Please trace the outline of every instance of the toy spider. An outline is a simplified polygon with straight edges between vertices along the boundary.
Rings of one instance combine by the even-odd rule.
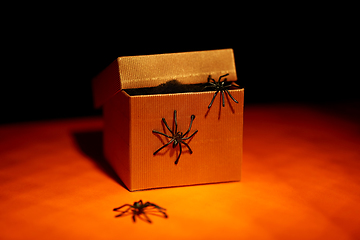
[[[173,143],[173,148],[175,148],[178,144],[179,146],[180,152],[177,158],[176,159],[175,164],[177,164],[181,155],[182,151],[182,147],[181,144],[184,144],[189,150],[191,155],[193,153],[191,149],[187,143],[183,140],[187,140],[194,136],[198,131],[197,129],[196,131],[189,136],[185,137],[190,131],[192,126],[193,120],[195,119],[195,115],[191,115],[191,119],[189,128],[185,133],[179,132],[177,130],[177,112],[178,111],[174,110],[174,117],[175,129],[171,130],[166,121],[163,117],[162,120],[165,125],[172,135],[170,136],[164,133],[154,130],[151,131],[154,133],[160,134],[170,139],[170,141],[161,147],[152,154],[155,155],[161,150],[170,144]]]
[[[231,82],[227,84],[226,85],[227,78],[225,78],[225,80],[221,82],[220,83],[221,78],[222,78],[229,75],[229,73],[219,77],[218,82],[211,78],[211,75],[208,76],[208,86],[205,86],[205,88],[214,88],[216,92],[215,93],[208,107],[209,108],[212,106],[213,102],[219,91],[221,92],[222,100],[222,105],[224,108],[225,104],[225,100],[224,91],[228,94],[235,103],[238,103],[238,101],[232,96],[228,90],[231,86],[234,86]],[[211,81],[212,79],[212,83]]]
[[[129,207],[114,217],[120,217],[129,212],[130,210],[132,213],[132,218],[135,223],[136,219],[135,216],[138,216],[142,220],[141,215],[143,215],[144,216],[146,221],[150,223],[152,223],[152,222],[147,215],[147,214],[159,216],[164,216],[162,217],[168,218],[168,215],[164,212],[167,210],[155,204],[148,202],[143,203],[141,199],[132,205],[128,204],[125,204],[119,207],[113,209],[113,211],[117,211],[124,207]],[[161,215],[157,214],[159,213],[163,214]]]

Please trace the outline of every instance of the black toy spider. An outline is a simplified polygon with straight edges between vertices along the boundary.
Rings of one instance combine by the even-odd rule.
[[[222,78],[229,75],[229,73],[219,77],[218,82],[211,78],[211,75],[208,76],[208,83],[206,84],[210,84],[204,87],[206,88],[214,88],[215,92],[216,91],[208,107],[209,108],[211,107],[213,103],[215,98],[219,91],[221,92],[222,100],[222,105],[224,108],[225,104],[225,100],[224,91],[228,94],[235,103],[238,103],[238,101],[232,96],[228,90],[231,86],[235,86],[237,85],[232,85],[232,83],[230,82],[226,84],[227,78],[224,79],[224,81],[220,82],[221,78]]]
[[[135,223],[136,219],[135,216],[138,216],[140,219],[145,220],[150,223],[152,223],[152,222],[147,215],[147,214],[159,216],[164,216],[162,217],[168,218],[168,215],[164,212],[167,210],[155,204],[148,202],[143,203],[141,199],[132,205],[129,204],[125,204],[119,207],[113,209],[113,211],[117,211],[124,207],[129,207],[114,217],[118,217],[122,216],[130,211],[131,211],[133,220]],[[144,219],[140,218],[142,214],[146,218]],[[160,215],[158,214],[161,213]]]
[[[187,143],[183,140],[187,140],[194,136],[198,131],[197,129],[196,131],[189,136],[185,137],[190,131],[192,126],[193,120],[195,119],[195,115],[191,115],[191,119],[189,128],[185,133],[179,132],[177,130],[177,115],[176,117],[177,112],[178,111],[174,110],[174,117],[175,129],[171,130],[166,121],[163,117],[162,120],[165,125],[172,135],[170,136],[164,133],[154,130],[151,131],[154,133],[160,134],[170,139],[170,141],[161,147],[152,154],[155,155],[161,150],[170,144],[173,143],[173,148],[175,148],[178,144],[179,146],[180,152],[177,158],[176,159],[175,164],[177,164],[181,155],[182,151],[182,147],[181,144],[184,144],[189,150],[191,155],[193,153],[191,149]]]

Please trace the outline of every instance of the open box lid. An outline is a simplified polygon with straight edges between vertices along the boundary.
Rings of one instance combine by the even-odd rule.
[[[221,75],[229,73],[228,80],[233,81],[237,80],[233,49],[224,49],[218,50],[200,51],[177,53],[123,57],[119,57],[97,76],[93,80],[92,84],[94,100],[94,104],[96,108],[100,107],[110,98],[123,89],[141,88],[150,87],[155,87],[168,81],[176,79],[183,84],[191,84],[206,83],[209,75],[216,79]]]

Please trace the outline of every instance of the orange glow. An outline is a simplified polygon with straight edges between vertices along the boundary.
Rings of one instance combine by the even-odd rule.
[[[119,184],[113,172],[106,163],[101,153],[101,132],[104,124],[101,118],[91,118],[6,125],[0,126],[0,198],[2,209],[0,215],[0,239],[356,239],[360,237],[360,147],[359,123],[308,106],[284,105],[271,106],[245,106],[244,121],[244,156],[241,182],[171,188],[134,192],[129,192]],[[140,200],[153,202],[167,209],[168,219],[151,216],[152,224],[139,220],[134,224],[130,216],[115,218],[116,213],[112,209],[126,203]]]

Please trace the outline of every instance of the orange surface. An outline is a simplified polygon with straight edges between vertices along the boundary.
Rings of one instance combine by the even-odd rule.
[[[279,106],[246,106],[244,116],[244,156],[241,182],[129,192],[120,185],[113,173],[105,163],[101,153],[101,134],[103,123],[101,118],[91,118],[6,125],[0,126],[0,199],[1,203],[0,222],[0,239],[338,239],[360,239],[360,138],[359,123],[347,118],[307,106]],[[139,220],[134,224],[129,216],[115,218],[116,213],[112,209],[126,203],[132,203],[140,199],[153,202],[167,209],[168,219],[152,216],[153,224]]]

